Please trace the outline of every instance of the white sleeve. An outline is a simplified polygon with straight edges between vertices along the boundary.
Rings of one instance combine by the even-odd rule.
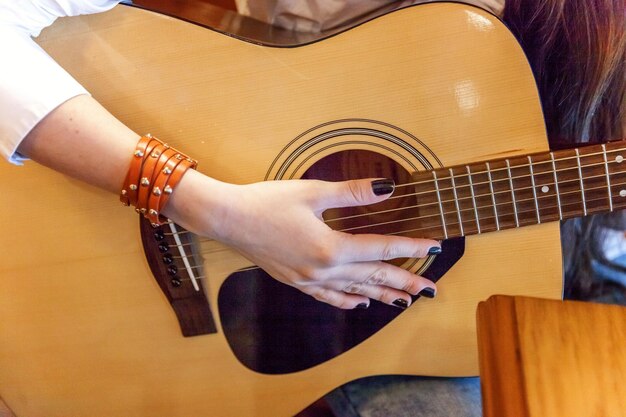
[[[34,0],[30,1],[0,0],[0,56],[2,60],[0,67],[0,154],[12,163],[21,164],[24,158],[15,151],[22,140],[47,114],[69,99],[81,94],[87,94],[86,90],[42,50],[31,38],[60,16],[90,13],[107,10],[114,6],[118,1],[108,0],[71,1],[67,0]]]

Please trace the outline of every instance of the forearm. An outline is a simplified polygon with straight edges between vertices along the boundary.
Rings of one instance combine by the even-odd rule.
[[[18,148],[18,152],[42,165],[112,193],[111,198],[115,199],[120,193],[136,146],[140,136],[112,115],[94,99],[87,95],[79,95],[65,102],[50,113],[27,135]],[[224,194],[229,186],[190,169],[183,177],[163,211],[164,215],[181,224],[207,236],[214,237],[214,227],[225,214]]]
[[[137,134],[119,121],[90,96],[82,95],[66,101],[49,114],[27,135],[18,148],[19,153],[43,165],[113,193],[119,193],[126,174],[133,150],[139,138]]]

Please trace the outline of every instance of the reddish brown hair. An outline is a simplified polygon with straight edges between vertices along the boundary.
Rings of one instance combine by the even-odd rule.
[[[504,21],[521,43],[532,66],[540,91],[549,138],[555,144],[562,142],[600,142],[624,138],[625,99],[626,81],[625,75],[626,59],[626,2],[622,0],[505,0]]]

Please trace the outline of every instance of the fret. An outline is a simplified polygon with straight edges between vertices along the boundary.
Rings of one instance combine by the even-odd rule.
[[[454,177],[453,170],[450,168],[449,170],[452,187],[454,198],[454,202],[455,204],[458,217],[460,230],[460,235],[463,236],[465,235],[463,226],[462,217],[459,204],[459,200],[457,195],[457,191]]]
[[[513,208],[514,212],[514,216],[516,227],[519,227],[519,221],[517,209],[514,189],[513,180],[511,172],[511,168],[509,159],[506,159],[506,164],[508,175],[509,181],[512,200]]]
[[[528,155],[529,168],[532,187],[533,194],[535,205],[536,210],[537,222],[539,224],[541,223],[541,219],[540,214],[538,199],[537,200],[536,186],[533,169],[532,159],[530,155]]]
[[[495,219],[496,226],[496,230],[500,231],[499,217],[497,209],[497,205],[494,191],[490,165],[489,162],[486,162],[487,173],[491,195],[492,200]]]
[[[559,185],[557,173],[556,164],[553,152],[550,152],[551,161],[552,165],[554,180],[555,190],[557,199],[557,203],[559,215],[559,220],[563,220],[563,217],[562,208],[559,189]]]
[[[580,183],[580,188],[582,200],[584,217],[585,216],[587,216],[587,206],[585,196],[584,185],[583,180],[582,169],[581,165],[579,149],[577,147],[575,150],[576,156],[576,160],[578,168],[579,177]]]
[[[617,199],[614,203],[617,208],[624,208],[626,205],[626,167],[624,167],[626,160],[622,154],[626,149],[620,148],[618,149],[612,149],[611,152],[616,155],[611,158],[611,175],[613,180],[612,184],[613,188],[617,188],[615,192]],[[608,144],[609,150],[612,144]]]
[[[436,172],[434,169],[432,172],[434,180],[435,187],[440,213],[444,235],[445,239],[448,239],[448,235],[445,218],[442,200],[441,197]]]
[[[604,164],[605,170],[607,187],[609,204],[610,210],[612,213],[613,209],[613,203],[611,186],[609,170],[608,163],[607,153],[605,144],[600,145],[602,148]]]
[[[481,232],[481,228],[479,218],[478,208],[476,202],[474,188],[472,178],[471,170],[469,165],[466,167],[468,175],[469,187],[470,187],[471,197],[474,209],[475,219],[476,217],[477,233],[480,234]]]
[[[532,155],[528,164],[529,168],[529,180],[534,191],[532,197],[536,203],[533,209],[537,223],[543,223],[547,221],[552,221],[558,218],[558,206],[555,192],[553,172],[549,153]]]

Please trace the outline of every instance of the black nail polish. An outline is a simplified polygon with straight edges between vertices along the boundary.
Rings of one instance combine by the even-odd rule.
[[[408,307],[408,302],[404,299],[400,298],[393,301],[392,304],[400,308],[405,309]]]
[[[430,287],[426,287],[419,292],[418,295],[421,296],[429,298],[434,298],[436,294],[435,290],[434,289]]]
[[[441,254],[442,250],[441,247],[435,246],[436,247],[431,247],[428,252],[428,255],[436,255]]]
[[[374,194],[378,196],[383,195],[390,194],[394,191],[395,185],[394,181],[389,179],[383,179],[377,180],[372,181],[372,187]]]
[[[370,306],[366,303],[361,303],[356,306],[357,309],[366,309]]]

